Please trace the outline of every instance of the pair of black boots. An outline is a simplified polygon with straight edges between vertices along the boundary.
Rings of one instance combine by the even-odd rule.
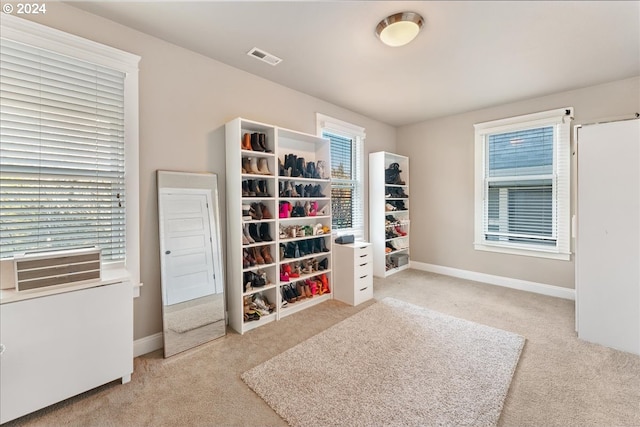
[[[243,288],[243,292],[247,292],[249,287],[257,288],[266,286],[268,282],[266,273],[260,271],[256,272],[244,272]]]
[[[314,185],[310,184],[306,185],[301,184],[297,185],[291,185],[290,181],[284,182],[280,181],[279,184],[279,196],[288,198],[295,197],[318,198],[325,198],[326,196],[322,194],[320,185]]]
[[[242,180],[242,197],[271,197],[268,192],[267,181],[265,180]]]
[[[329,252],[324,240],[324,238],[315,238],[293,242],[288,242],[286,245],[281,243],[280,246],[280,251],[283,258],[288,258],[293,259],[302,257],[308,255],[318,253]],[[325,263],[329,263],[325,257]]]
[[[400,177],[400,173],[402,172],[399,167],[399,163],[392,163],[389,168],[385,169],[385,183],[395,185],[405,185],[405,183]]]
[[[291,303],[295,302],[301,298],[302,298],[302,294],[297,288],[296,284],[286,284],[281,286],[281,293],[284,301]]]
[[[248,226],[248,233],[251,238],[255,243],[264,242],[269,242],[273,241],[269,233],[269,223],[260,223],[259,225],[255,223],[249,223]]]
[[[305,162],[305,159],[292,154],[284,156],[284,163],[283,165],[279,158],[279,175],[284,176],[308,178],[317,179],[321,178],[320,174],[316,168],[315,162]]]
[[[404,189],[400,187],[385,187],[385,194],[387,198],[408,198],[408,195],[404,193]]]
[[[262,133],[255,132],[252,133],[250,138],[251,148],[254,151],[265,152],[270,153],[273,151],[268,149],[266,141],[266,134]]]

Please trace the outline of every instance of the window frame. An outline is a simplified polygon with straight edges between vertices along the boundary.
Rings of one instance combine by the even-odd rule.
[[[63,55],[111,68],[125,73],[124,90],[125,103],[124,109],[125,179],[125,261],[103,262],[103,269],[125,269],[129,280],[136,286],[140,286],[140,246],[139,237],[140,233],[139,210],[139,124],[138,65],[140,60],[139,56],[30,21],[7,14],[0,14],[1,38],[6,39],[44,49]],[[2,259],[1,262],[12,261],[12,257]]]
[[[478,250],[561,260],[570,260],[571,253],[570,247],[570,124],[573,114],[573,107],[552,110],[475,124],[475,141],[474,145],[475,155],[475,180],[474,249]],[[487,212],[489,201],[488,191],[489,181],[486,176],[487,152],[488,135],[543,127],[554,126],[552,186],[552,204],[553,220],[556,224],[556,244],[552,246],[529,243],[520,243],[490,240],[486,238],[486,225],[485,220],[488,216]]]
[[[332,219],[332,235],[337,236],[348,234],[353,234],[356,241],[362,241],[366,240],[364,202],[364,142],[366,135],[364,128],[323,114],[316,113],[317,135],[322,137],[323,132],[331,133],[346,138],[352,139],[355,147],[355,155],[352,159],[353,167],[357,175],[355,179],[348,180],[342,179],[335,181],[340,184],[353,183],[355,189],[356,197],[352,199],[353,206],[352,211],[361,211],[360,222],[349,228],[334,229]],[[334,181],[332,177],[332,187]]]

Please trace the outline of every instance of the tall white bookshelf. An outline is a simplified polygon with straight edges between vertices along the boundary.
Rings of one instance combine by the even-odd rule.
[[[226,152],[227,248],[227,294],[229,325],[240,334],[265,324],[282,318],[332,298],[331,253],[330,146],[329,141],[320,137],[241,118],[236,118],[225,125]],[[290,156],[304,160],[304,164],[323,162],[326,166],[323,176],[291,176],[281,175],[285,161]],[[321,292],[320,288],[310,297],[306,296],[291,303],[283,290],[291,285],[310,283],[320,285],[321,278],[327,281],[329,292]],[[258,319],[245,317],[245,304],[247,297],[264,295],[269,302],[275,306],[270,314],[260,315]],[[254,252],[263,253],[266,249],[273,260],[262,264],[246,265],[245,254]],[[245,273],[266,274],[267,282],[264,286],[245,288]],[[253,134],[263,135],[262,142],[267,151],[243,148],[243,141],[248,133],[250,139]],[[254,230],[265,230],[272,241],[248,242],[243,237],[250,226]],[[281,205],[303,208],[314,207],[303,216],[280,217]],[[272,217],[259,219],[247,217],[247,208],[261,204]],[[290,269],[294,274],[296,265],[308,268],[299,272],[299,277],[290,277],[288,281],[281,273]],[[288,247],[297,247],[299,253],[283,251]],[[258,174],[254,168],[258,165],[262,166]],[[312,247],[310,254],[303,251]],[[295,188],[302,190],[299,195]],[[246,165],[250,170],[244,170]]]
[[[372,244],[373,256],[373,274],[377,277],[386,277],[403,270],[409,268],[410,250],[409,184],[409,157],[387,152],[376,152],[369,154],[369,237]],[[399,171],[399,178],[392,183],[387,182],[386,170],[396,166]]]

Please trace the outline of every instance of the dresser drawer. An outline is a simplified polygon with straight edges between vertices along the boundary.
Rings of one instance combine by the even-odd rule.
[[[368,277],[370,279],[373,272],[373,267],[372,263],[365,263],[360,265],[356,265],[354,268],[354,275],[353,277],[354,281],[360,280],[364,277]]]
[[[357,305],[372,298],[373,296],[373,282],[371,278],[371,274],[369,274],[366,279],[362,280],[357,280],[354,284],[354,298],[353,305]]]
[[[372,246],[364,246],[362,247],[354,248],[353,252],[354,254],[354,262],[357,264],[355,265],[360,264],[364,262],[370,262],[372,256],[371,247]]]

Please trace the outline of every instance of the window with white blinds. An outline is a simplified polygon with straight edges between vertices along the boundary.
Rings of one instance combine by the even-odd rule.
[[[96,245],[101,248],[104,260],[123,260],[125,255],[125,209],[124,72],[76,59],[44,49],[4,39],[0,50],[0,231],[1,237],[0,256],[5,257],[28,251]]]
[[[569,132],[571,109],[562,109],[485,123],[476,125],[476,249],[545,256],[550,252],[554,258],[565,258],[569,253],[569,155],[570,145]]]
[[[334,233],[341,234],[354,234],[355,239],[360,240],[365,239],[364,230],[365,226],[364,221],[363,166],[363,151],[364,129],[318,114],[320,133],[322,137],[330,140],[331,154],[331,177],[332,228]]]

